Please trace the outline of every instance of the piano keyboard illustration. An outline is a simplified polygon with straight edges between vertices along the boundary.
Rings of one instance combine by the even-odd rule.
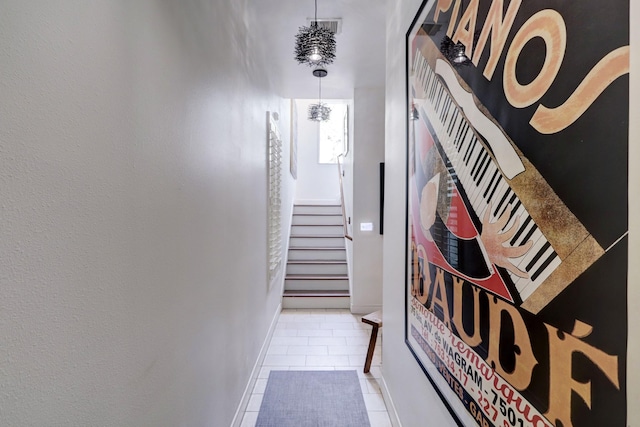
[[[504,214],[510,206],[512,210],[507,224],[501,232],[510,229],[519,217],[518,229],[507,244],[514,247],[522,246],[531,240],[533,244],[529,251],[521,257],[509,259],[515,266],[529,275],[525,279],[508,272],[523,301],[527,299],[549,276],[562,262],[555,250],[530,215],[525,206],[513,190],[490,151],[471,125],[460,107],[447,88],[422,55],[418,54],[413,65],[413,73],[416,88],[422,89],[423,93],[415,98],[415,103],[422,108],[435,132],[437,141],[446,155],[450,164],[450,174],[466,194],[472,209],[481,221],[490,206],[490,221],[494,222]]]

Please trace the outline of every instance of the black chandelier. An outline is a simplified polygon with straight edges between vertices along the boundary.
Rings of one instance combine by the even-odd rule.
[[[333,31],[327,28],[318,26],[317,17],[317,0],[315,0],[315,9],[314,20],[309,27],[303,26],[299,28],[299,32],[295,37],[295,59],[298,63],[308,65],[314,67],[325,66],[332,63],[335,57],[335,53],[336,45]]]
[[[319,90],[318,103],[311,104],[308,109],[308,120],[320,122],[329,120],[330,116],[331,109],[324,103],[322,103],[321,92],[321,79],[327,75],[327,71],[321,68],[317,68],[313,71],[313,75],[318,78],[319,86]]]

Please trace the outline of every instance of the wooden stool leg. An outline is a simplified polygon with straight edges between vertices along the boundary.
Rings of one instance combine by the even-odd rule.
[[[372,325],[372,330],[367,354],[364,369],[364,373],[368,373],[370,371],[370,367],[377,339],[378,327],[377,325]]]

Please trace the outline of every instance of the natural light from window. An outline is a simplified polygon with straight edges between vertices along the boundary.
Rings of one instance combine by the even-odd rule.
[[[319,163],[324,164],[336,164],[338,160],[338,156],[346,151],[348,132],[348,105],[345,103],[326,103],[331,110],[329,121],[324,122],[320,122],[319,137]]]

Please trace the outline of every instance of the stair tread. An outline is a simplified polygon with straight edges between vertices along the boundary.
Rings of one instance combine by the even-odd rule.
[[[344,225],[342,223],[338,223],[336,224],[292,224],[292,227],[340,227]]]
[[[290,237],[293,238],[344,238],[344,234],[322,234],[318,235],[310,234],[312,235],[306,234],[291,234]]]
[[[344,280],[348,279],[348,275],[344,274],[301,274],[288,274],[285,276],[285,280],[289,279],[290,280]]]
[[[350,295],[348,290],[285,290],[283,294],[284,297],[296,296],[311,297],[316,296],[343,297],[347,297]]]
[[[312,246],[291,246],[290,245],[289,250],[318,250],[323,251],[336,250],[340,250],[344,251],[346,247],[332,247]]]
[[[346,260],[293,260],[289,259],[288,262],[290,264],[315,264],[319,265],[328,264],[346,264]]]
[[[297,206],[312,207],[316,208],[318,207],[323,208],[327,207],[332,208],[338,208],[340,207],[340,203],[325,205],[315,204],[303,203],[299,204],[297,203],[293,205],[294,207]]]
[[[342,216],[342,214],[340,213],[326,212],[295,212],[294,211],[293,216]]]

